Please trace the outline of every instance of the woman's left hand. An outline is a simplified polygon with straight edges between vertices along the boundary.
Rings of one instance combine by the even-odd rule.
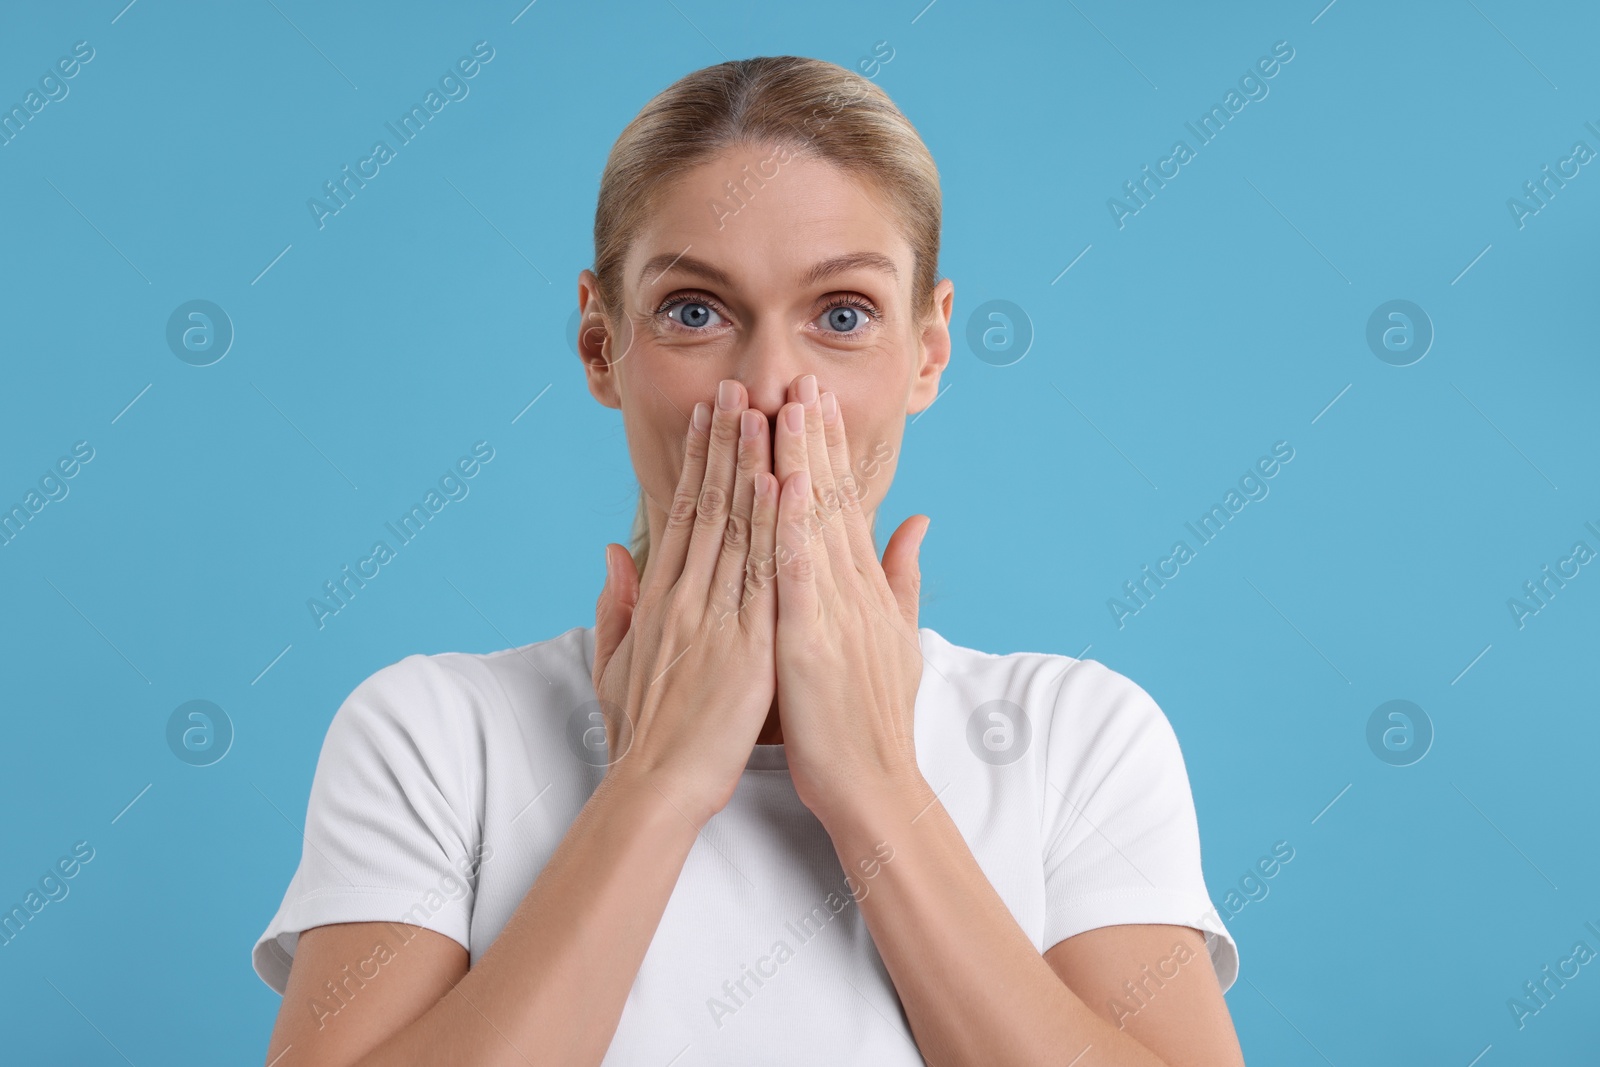
[[[776,549],[778,601],[776,649],[777,695],[783,740],[796,793],[826,826],[887,792],[913,786],[920,778],[914,743],[914,705],[923,666],[919,637],[920,546],[931,518],[912,515],[891,535],[880,566],[845,435],[844,419],[833,393],[818,395],[814,375],[804,375],[791,386],[790,399],[779,411],[773,470],[781,485]],[[788,421],[796,412],[803,415],[803,427],[795,430]]]

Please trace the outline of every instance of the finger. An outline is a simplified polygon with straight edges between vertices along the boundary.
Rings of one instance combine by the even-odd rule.
[[[779,482],[769,471],[759,470],[753,480],[752,490],[754,494],[749,556],[747,560],[740,620],[747,632],[760,635],[771,634],[775,629],[778,598],[777,582],[778,564],[777,534],[779,502]],[[766,433],[764,428],[761,435],[764,441]]]
[[[715,573],[713,591],[719,622],[728,615],[741,610],[744,600],[745,574],[752,550],[752,517],[755,493],[753,480],[757,474],[767,470],[765,438],[767,420],[760,411],[746,407],[740,413],[737,467],[732,507]]]
[[[800,469],[783,482],[777,517],[777,581],[779,612],[782,617],[802,622],[816,620],[818,613],[818,570],[823,547],[813,535],[814,508],[808,470]]]
[[[854,565],[849,562],[848,541],[840,513],[840,503],[825,436],[816,376],[809,374],[799,378],[795,384],[797,400],[805,407],[806,450],[817,516],[816,523],[820,530],[823,544],[818,555],[826,549],[826,562],[819,560],[819,568],[830,574],[847,575]]]
[[[866,488],[853,471],[842,409],[834,392],[825,392],[820,399],[825,440],[846,537],[858,571],[866,575],[877,558],[877,551],[862,503]]]
[[[663,593],[677,582],[684,567],[700,489],[703,481],[709,443],[710,406],[702,402],[696,405],[687,427],[684,460],[672,502],[669,507],[659,544],[652,546],[646,565],[644,595]],[[703,419],[698,427],[695,422]]]
[[[681,581],[702,590],[702,601],[709,610],[715,602],[718,591],[712,588],[714,573],[722,551],[732,504],[741,413],[745,407],[745,391],[738,381],[727,379],[719,384],[710,433],[710,442],[704,479],[699,491],[692,535]]]
[[[883,559],[883,570],[903,618],[915,630],[918,626],[920,603],[920,552],[931,518],[925,515],[910,517],[898,527],[886,547]]]
[[[786,487],[798,472],[810,472],[809,444],[806,431],[804,405],[792,400],[780,407],[776,424],[773,471],[780,484]],[[815,502],[815,493],[813,487],[811,503],[807,510],[808,536],[820,533],[820,520]],[[819,556],[812,562],[819,572],[819,576],[829,576],[826,546],[818,544]],[[780,553],[780,569],[787,561]],[[779,523],[785,518],[780,508]]]
[[[619,646],[631,624],[633,607],[637,597],[638,585],[637,569],[630,553],[620,545],[609,543],[605,546],[606,560],[606,578],[597,602],[592,675],[597,691],[607,665]]]

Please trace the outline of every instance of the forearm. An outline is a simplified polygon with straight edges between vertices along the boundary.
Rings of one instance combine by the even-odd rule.
[[[934,1067],[1072,1064],[1076,1067],[1164,1067],[1159,1057],[1092,1010],[1059,979],[995,890],[932,789],[918,776],[914,782],[885,789],[849,804],[849,810],[824,820],[844,868],[861,887],[860,910],[898,993],[923,1057]],[[892,860],[879,865],[870,879],[863,879],[858,864],[884,842],[893,849]]]
[[[646,782],[621,783],[609,775],[582,809],[553,855],[483,958],[433,1008],[360,1061],[360,1067],[453,1063],[485,1065],[599,1064],[610,1044],[627,997],[698,831]]]

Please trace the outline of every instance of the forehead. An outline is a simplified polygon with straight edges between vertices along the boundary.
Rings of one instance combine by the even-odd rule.
[[[909,291],[912,262],[911,248],[894,224],[887,204],[868,183],[824,161],[792,154],[785,163],[771,149],[732,149],[693,169],[657,192],[653,208],[629,249],[626,284],[638,290],[663,285],[693,273],[730,288],[811,288],[844,273],[872,278],[891,289]]]

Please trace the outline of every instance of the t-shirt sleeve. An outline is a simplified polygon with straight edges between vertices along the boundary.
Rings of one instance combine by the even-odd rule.
[[[1103,926],[1152,923],[1188,926],[1203,931],[1209,957],[1224,993],[1235,981],[1239,964],[1238,948],[1209,897],[1202,871],[1197,819],[1185,763],[1174,730],[1153,697],[1131,680],[1094,660],[1077,660],[1068,665],[1059,689],[1047,740],[1044,810],[1046,910],[1044,948],[1074,935]]]
[[[467,948],[481,833],[467,760],[471,697],[461,676],[440,662],[440,657],[415,654],[381,669],[356,686],[334,714],[318,758],[306,812],[301,859],[278,910],[252,950],[252,967],[278,993],[283,994],[300,932],[322,924],[371,921],[404,922],[438,931]]]

